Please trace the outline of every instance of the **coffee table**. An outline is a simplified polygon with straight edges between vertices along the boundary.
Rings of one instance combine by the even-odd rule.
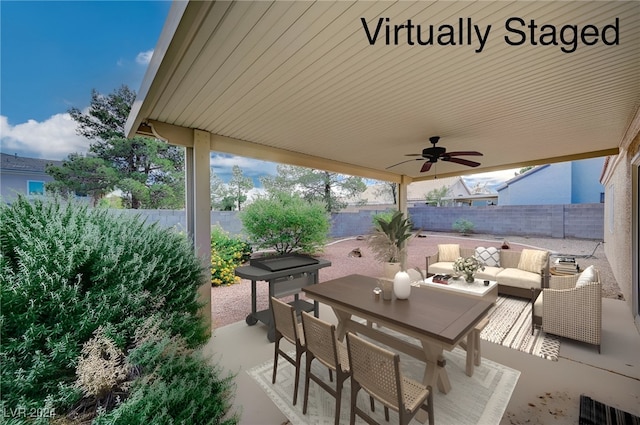
[[[480,298],[485,301],[488,301],[492,303],[496,303],[498,292],[498,285],[496,281],[490,281],[486,287],[483,279],[477,279],[472,283],[468,283],[462,278],[453,278],[449,280],[449,284],[434,283],[431,276],[423,281],[416,282],[419,284],[442,291],[453,292],[468,297]]]

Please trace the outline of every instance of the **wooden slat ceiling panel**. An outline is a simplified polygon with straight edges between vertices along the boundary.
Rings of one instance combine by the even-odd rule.
[[[203,8],[199,30],[175,67],[172,78],[149,108],[148,118],[292,151],[382,170],[403,159],[404,153],[416,153],[428,145],[428,136],[442,135],[441,145],[451,150],[482,150],[482,169],[617,147],[640,103],[640,3],[632,2],[561,2],[272,2],[217,2]],[[483,52],[473,53],[478,46],[392,46],[368,44],[360,20],[362,16],[374,27],[380,18],[390,18],[391,24],[400,24],[411,18],[414,24],[457,24],[458,18],[472,17],[474,24],[493,27]],[[519,16],[560,27],[566,23],[606,25],[619,17],[622,38],[620,46],[580,45],[575,53],[562,53],[559,46],[511,46],[504,42],[506,19]],[[394,167],[393,171],[416,177],[420,162]],[[480,171],[439,163],[444,172]]]
[[[203,28],[216,28],[224,22],[230,3],[222,2],[217,2],[208,4],[204,2],[200,4],[201,10],[211,6],[210,14],[199,11],[195,13],[200,18],[204,17],[203,22],[198,22],[194,29],[197,33],[192,42],[189,43],[188,48],[185,54],[177,60],[178,66],[164,88],[159,99],[155,104],[156,108],[153,110],[153,114],[159,121],[174,122],[175,118],[169,114],[178,107],[185,107],[184,103],[181,103],[181,99],[189,93],[189,82],[193,82],[194,77],[192,64],[199,60],[200,56],[203,52],[203,48],[209,40],[211,36],[208,31],[197,30]],[[211,54],[217,53],[214,50]]]

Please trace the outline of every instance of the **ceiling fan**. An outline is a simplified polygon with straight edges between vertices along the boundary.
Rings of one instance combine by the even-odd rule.
[[[422,153],[414,154],[407,154],[404,156],[418,156],[418,158],[406,160],[388,167],[387,168],[391,168],[404,163],[415,160],[420,161],[426,161],[422,166],[420,172],[426,172],[430,170],[432,164],[436,163],[439,160],[457,163],[463,165],[471,167],[477,167],[481,163],[460,158],[456,158],[459,156],[482,156],[482,153],[475,151],[466,151],[446,152],[446,148],[436,146],[441,136],[433,136],[428,139],[433,146],[423,149]]]

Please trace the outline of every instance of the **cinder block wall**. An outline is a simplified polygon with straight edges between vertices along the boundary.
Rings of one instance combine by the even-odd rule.
[[[509,206],[465,207],[439,207],[421,206],[409,208],[409,213],[415,226],[428,231],[436,231],[451,232],[453,224],[459,219],[466,219],[474,224],[474,232],[498,235],[505,235],[532,236],[556,238],[591,239],[603,240],[604,214],[604,204],[535,205]]]
[[[160,209],[158,210],[111,210],[117,214],[119,213],[131,215],[138,215],[145,220],[149,224],[156,223],[160,226],[168,228],[173,227],[180,231],[186,231],[186,210],[170,210]],[[233,235],[241,235],[243,232],[243,226],[235,211],[211,211],[211,221],[212,225],[220,225],[226,231]]]
[[[516,235],[521,236],[602,240],[604,236],[604,203],[590,204],[509,206],[455,207],[440,207],[420,206],[409,208],[409,213],[415,227],[428,231],[453,232],[452,225],[457,219],[466,219],[474,223],[474,232],[502,236]],[[384,210],[362,210],[355,212],[332,213],[330,237],[339,238],[368,234],[371,230],[373,215]],[[158,222],[162,227],[174,227],[181,231],[186,231],[186,216],[184,210],[113,210],[117,213],[145,216],[148,223]],[[243,235],[243,226],[235,211],[211,211],[211,223],[219,225],[226,231],[233,235]]]
[[[370,233],[373,225],[373,216],[378,213],[386,211],[384,210],[362,210],[355,212],[347,212],[333,213],[331,217],[331,238],[340,238],[361,235],[365,235]]]

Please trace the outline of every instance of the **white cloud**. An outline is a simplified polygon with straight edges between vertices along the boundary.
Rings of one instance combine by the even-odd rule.
[[[244,176],[248,176],[252,177],[261,176],[267,174],[275,175],[277,165],[276,163],[244,157],[211,153],[210,164],[214,173],[221,175],[224,174],[230,174],[233,166],[236,165],[240,167]]]
[[[14,125],[10,125],[6,116],[0,116],[0,131],[1,151],[10,154],[16,153],[23,156],[47,159],[65,159],[69,154],[74,152],[85,153],[89,146],[89,141],[85,138],[76,134],[77,124],[68,113],[54,115],[42,122],[30,120],[25,123]]]
[[[136,57],[136,62],[139,64],[144,65],[148,65],[152,57],[154,51],[153,49],[148,51],[140,52]]]

